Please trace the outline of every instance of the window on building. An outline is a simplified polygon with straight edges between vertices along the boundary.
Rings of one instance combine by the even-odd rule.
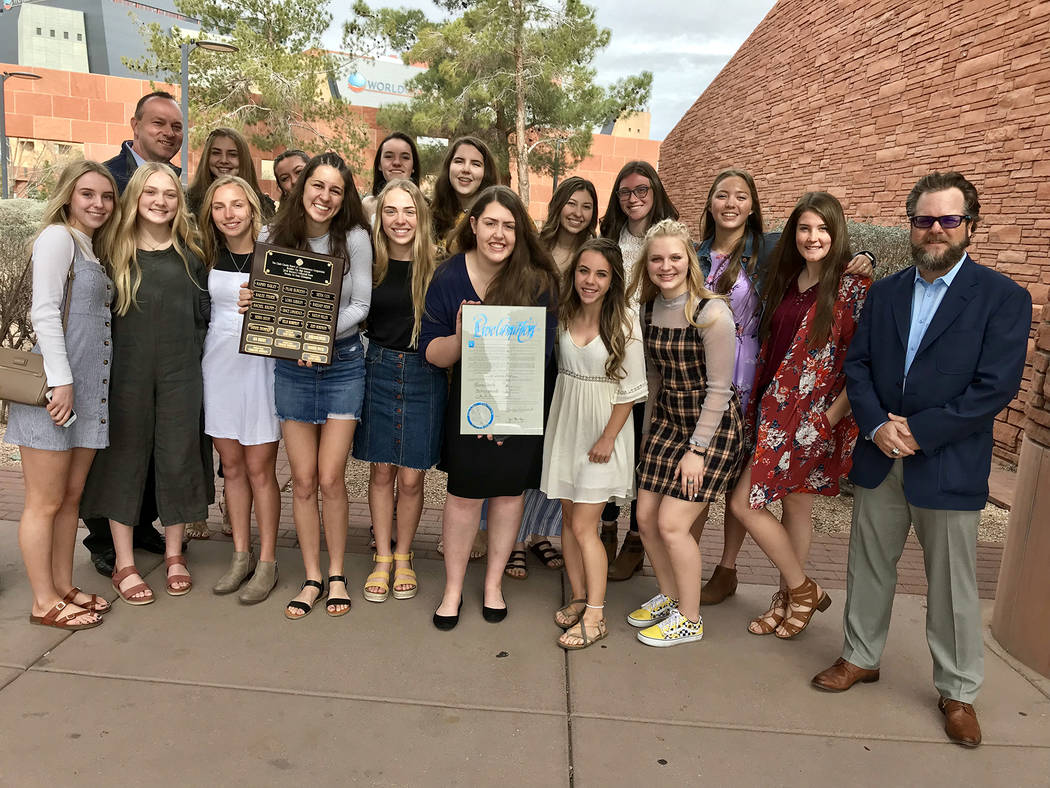
[[[69,38],[69,33],[68,31],[64,31],[63,34],[63,38],[66,40],[70,39]]]
[[[36,31],[36,35],[42,35],[42,28],[38,27],[37,27],[35,33]]]
[[[66,155],[70,153],[72,149],[72,146],[68,144],[58,143],[56,145],[57,152],[61,155]]]
[[[50,29],[50,37],[55,38],[56,36],[56,32],[53,28],[51,31]]]
[[[77,33],[77,41],[82,41],[83,39],[83,34],[79,33]]]

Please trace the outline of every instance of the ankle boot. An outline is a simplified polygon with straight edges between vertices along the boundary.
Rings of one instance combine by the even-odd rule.
[[[276,561],[270,562],[260,561],[251,580],[244,586],[238,598],[242,604],[254,604],[265,601],[278,582],[278,571]]]
[[[621,581],[630,579],[635,573],[641,569],[644,559],[644,548],[640,537],[637,532],[628,531],[619,553],[609,568],[608,577],[609,581]]]
[[[606,522],[602,521],[600,535],[600,540],[607,554],[607,560],[610,565],[614,562],[616,554],[617,542],[617,532],[618,526],[617,522]]]
[[[701,590],[701,605],[717,605],[730,596],[734,595],[737,588],[737,573],[735,567],[730,569],[718,564],[715,568],[710,578]]]
[[[230,594],[237,590],[252,571],[253,567],[253,557],[250,551],[241,552],[234,551],[232,555],[230,566],[213,587],[213,593],[220,595]]]

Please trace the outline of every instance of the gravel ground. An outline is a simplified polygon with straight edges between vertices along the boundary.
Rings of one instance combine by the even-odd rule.
[[[851,519],[852,497],[846,493],[834,498],[817,497],[814,507],[814,529],[816,533],[829,534],[849,533]],[[986,542],[1003,543],[1006,537],[1009,511],[989,503],[984,509],[979,527],[979,539]],[[350,498],[363,500],[367,498],[368,470],[367,464],[351,458],[348,464],[346,476]],[[424,501],[426,506],[439,508],[443,506],[445,495],[445,474],[435,469],[427,473],[424,489]],[[20,466],[17,446],[0,441],[0,468],[16,468]],[[712,522],[720,522],[723,515],[723,502],[717,502],[712,505],[710,518]],[[775,504],[773,508],[779,515],[778,508]]]

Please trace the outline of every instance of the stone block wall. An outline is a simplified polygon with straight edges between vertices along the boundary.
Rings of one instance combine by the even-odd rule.
[[[820,4],[799,0],[780,0],[663,142],[660,155],[660,175],[689,226],[695,229],[713,175],[727,166],[743,167],[755,175],[766,221],[784,220],[802,192],[821,188],[838,196],[850,218],[885,225],[903,225],[905,196],[920,175],[933,170],[957,169],[975,183],[981,196],[983,218],[971,250],[975,259],[1006,274],[1030,290],[1035,307],[1033,325],[1038,325],[1050,290],[1050,18],[1050,3],[1033,0],[951,0],[933,5],[915,0],[834,0]],[[1021,393],[999,417],[995,427],[995,454],[1011,462],[1017,459],[1024,422],[1024,403],[1035,373],[1029,365]]]

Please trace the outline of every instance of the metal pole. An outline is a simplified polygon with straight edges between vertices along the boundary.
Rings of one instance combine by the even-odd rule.
[[[181,150],[181,179],[184,186],[188,185],[188,152],[190,129],[190,124],[188,104],[189,76],[189,55],[192,44],[185,42],[180,44],[181,54],[181,95],[180,100],[183,124],[183,138]]]
[[[561,158],[561,154],[560,152],[562,143],[562,139],[560,137],[556,139],[556,159],[554,164],[553,183],[552,189],[556,191],[558,184],[558,179],[560,171]]]
[[[8,199],[8,177],[7,173],[8,157],[8,143],[6,133],[6,117],[4,97],[6,79],[8,78],[6,74],[0,75],[0,199]]]

